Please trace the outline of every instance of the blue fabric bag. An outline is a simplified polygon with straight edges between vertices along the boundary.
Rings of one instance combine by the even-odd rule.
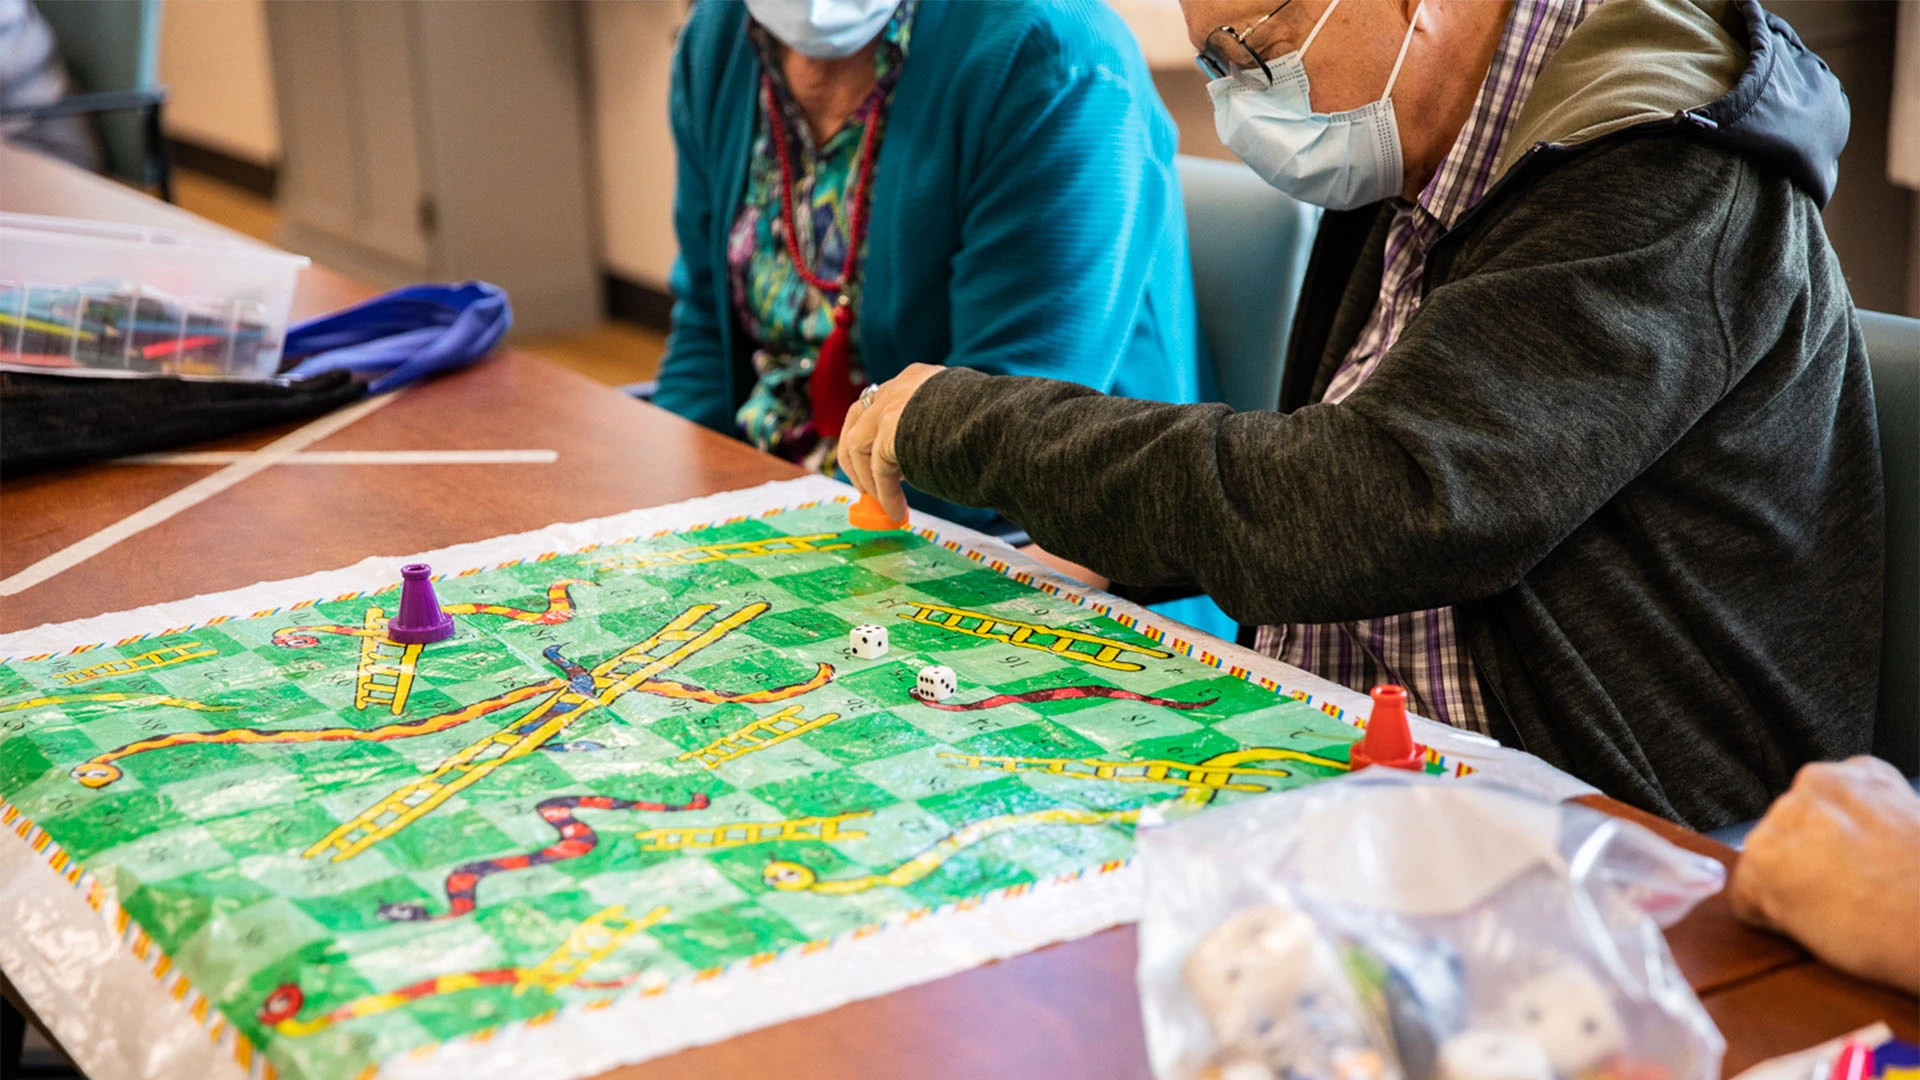
[[[460,285],[440,284],[415,285],[395,290],[355,306],[292,326],[286,336],[282,355],[298,362],[283,374],[302,377],[333,370],[376,375],[367,388],[369,393],[387,392],[433,373],[465,367],[488,353],[512,324],[511,306],[503,289],[482,281],[470,281]]]

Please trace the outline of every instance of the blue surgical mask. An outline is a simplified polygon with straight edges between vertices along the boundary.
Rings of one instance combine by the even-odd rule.
[[[876,38],[903,0],[745,0],[751,17],[782,43],[801,55],[817,59],[836,59],[853,55]]]
[[[1299,49],[1267,63],[1274,83],[1263,89],[1235,75],[1213,80],[1207,86],[1215,107],[1216,129],[1223,143],[1272,186],[1303,202],[1335,210],[1354,209],[1398,194],[1404,180],[1404,166],[1391,94],[1422,9],[1417,7],[1380,99],[1360,108],[1331,114],[1313,112],[1303,57],[1340,1],[1334,0],[1315,24]]]

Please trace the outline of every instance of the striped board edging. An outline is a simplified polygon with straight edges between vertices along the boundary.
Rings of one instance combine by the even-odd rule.
[[[128,952],[174,1001],[181,1002],[214,1045],[227,1053],[251,1080],[276,1080],[276,1071],[246,1036],[228,1022],[207,998],[112,897],[113,891],[71,857],[50,835],[5,798],[0,796],[0,828],[28,846],[112,928]]]

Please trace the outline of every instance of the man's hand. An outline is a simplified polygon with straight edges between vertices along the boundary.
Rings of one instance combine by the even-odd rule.
[[[882,384],[867,407],[856,402],[848,411],[837,450],[837,461],[856,488],[878,499],[890,517],[896,520],[906,520],[909,509],[902,488],[901,472],[895,453],[895,436],[901,415],[918,386],[945,370],[943,366],[918,363],[907,366],[898,376]]]
[[[1792,936],[1822,960],[1845,971],[1920,994],[1920,798],[1893,766],[1876,758],[1861,756],[1839,763],[1813,763],[1801,768],[1790,790],[1779,798],[1749,835],[1731,884],[1731,902],[1740,919]]]

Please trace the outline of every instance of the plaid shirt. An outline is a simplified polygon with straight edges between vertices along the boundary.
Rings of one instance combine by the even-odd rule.
[[[1539,71],[1569,33],[1601,0],[1517,0],[1466,125],[1417,202],[1398,206],[1385,241],[1382,286],[1370,318],[1331,381],[1323,400],[1337,403],[1350,394],[1376,369],[1419,308],[1425,258],[1433,243],[1481,199],[1495,179],[1494,166],[1507,135]],[[1486,732],[1486,714],[1471,656],[1460,646],[1451,607],[1351,622],[1261,627],[1255,641],[1259,651],[1357,690],[1392,681],[1406,687],[1418,712],[1453,725]]]

